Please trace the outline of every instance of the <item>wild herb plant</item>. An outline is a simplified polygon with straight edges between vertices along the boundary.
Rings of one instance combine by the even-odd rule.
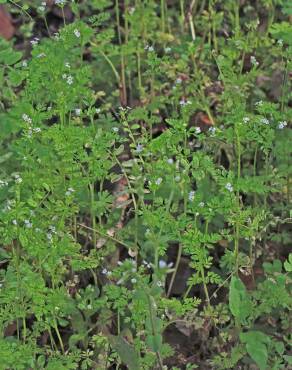
[[[255,4],[247,1],[172,2],[160,1],[112,1],[70,2],[55,1],[54,10],[62,16],[58,33],[54,33],[48,17],[53,8],[45,3],[8,1],[12,13],[23,15],[21,30],[32,46],[30,55],[25,57],[12,42],[0,41],[1,127],[0,232],[0,328],[1,368],[6,369],[192,369],[196,368],[227,369],[243,368],[284,369],[292,365],[289,353],[292,262],[287,247],[291,241],[289,226],[291,222],[291,83],[289,79],[291,64],[291,7],[288,1],[261,1]],[[180,341],[172,343],[171,334],[186,338],[186,349]],[[34,23],[43,25],[42,33],[34,34]],[[74,21],[68,21],[66,15],[70,8]]]

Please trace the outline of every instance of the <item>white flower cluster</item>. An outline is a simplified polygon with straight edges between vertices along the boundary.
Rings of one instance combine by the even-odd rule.
[[[162,178],[160,177],[156,179],[155,184],[159,186],[162,182]]]
[[[78,29],[74,29],[73,34],[74,32],[74,35],[78,38],[80,38],[81,34],[79,30]]]
[[[216,128],[212,126],[212,128],[211,126],[208,130],[212,136],[215,135],[216,131]]]
[[[230,192],[234,191],[233,190],[233,187],[231,183],[227,183],[225,186],[226,189]]]
[[[251,64],[254,66],[258,66],[259,64],[260,63],[256,60],[255,56],[251,56],[250,59]]]
[[[6,181],[0,180],[0,188],[5,187],[3,186],[8,186],[8,182]]]
[[[281,121],[280,123],[279,121],[278,128],[281,129],[282,129],[286,127],[287,126],[287,122],[285,121]]]
[[[41,12],[41,13],[45,11],[46,3],[44,0],[38,8],[38,11]]]
[[[26,114],[23,114],[22,117],[23,120],[27,123],[31,124],[32,123],[32,119]]]
[[[50,226],[49,227],[49,231],[46,235],[48,240],[51,241],[52,241],[53,237],[53,234],[57,234],[56,229],[56,227],[52,225]]]
[[[66,1],[67,0],[55,0],[55,4],[61,6],[65,5]]]
[[[71,187],[69,187],[66,192],[65,195],[68,196],[72,195],[73,192],[74,194],[75,190]]]
[[[136,148],[136,152],[139,153],[141,153],[143,150],[144,149],[142,144],[137,144]]]
[[[40,39],[36,37],[30,41],[31,45],[34,46],[38,44],[39,40]]]
[[[195,191],[190,191],[188,195],[189,202],[190,200],[192,202],[194,200],[195,196]]]
[[[179,104],[182,106],[184,106],[192,104],[193,103],[189,100],[187,100],[181,99],[183,100],[180,100]]]
[[[27,220],[24,220],[25,227],[28,228],[32,228],[32,224],[29,220],[25,219]]]
[[[154,50],[153,46],[146,45],[144,49],[145,50],[149,52],[153,52]]]
[[[23,180],[22,179],[20,176],[21,175],[16,174],[14,175],[15,183],[19,184],[22,183]]]
[[[66,79],[66,81],[68,85],[72,85],[74,81],[73,77],[71,75],[63,74],[62,77],[65,81]]]
[[[261,124],[262,123],[266,125],[269,125],[270,122],[269,121],[267,118],[262,118],[261,120]]]

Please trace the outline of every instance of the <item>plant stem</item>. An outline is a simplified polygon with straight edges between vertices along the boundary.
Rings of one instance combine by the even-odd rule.
[[[241,146],[239,132],[237,126],[235,129],[236,138],[237,156],[237,188],[236,193],[238,212],[240,212],[240,202],[239,183],[241,175]],[[235,271],[236,275],[238,274],[239,264],[239,237],[240,229],[239,231],[240,226],[239,217],[236,218],[235,229],[235,248],[234,252],[235,260]]]
[[[56,332],[56,334],[57,336],[61,347],[62,353],[65,353],[64,346],[61,335],[60,334],[57,324],[56,318],[54,316],[54,328]]]
[[[152,298],[148,295],[147,294],[149,308],[149,312],[150,320],[152,335],[154,338],[156,335],[156,329],[154,324],[153,313],[153,309],[151,299]],[[155,351],[155,352],[157,359],[159,367],[160,370],[163,370],[163,364],[161,356],[159,351]]]
[[[165,33],[165,4],[164,0],[161,0],[161,5],[160,3],[161,11],[161,27],[162,33]]]
[[[178,269],[181,258],[183,245],[182,243],[179,243],[177,256],[175,265],[173,274],[172,274],[168,289],[167,293],[167,297],[169,297],[172,289],[175,278],[177,274]]]
[[[91,218],[92,226],[93,234],[92,232],[93,240],[94,247],[96,247],[97,243],[96,232],[95,233],[96,225],[96,220],[94,202],[95,204],[95,198],[94,185],[92,182],[89,186],[90,190],[90,194],[91,208]]]

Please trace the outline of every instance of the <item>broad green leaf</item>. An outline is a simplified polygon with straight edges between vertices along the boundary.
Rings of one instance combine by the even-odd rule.
[[[234,317],[235,317],[241,321],[244,321],[250,313],[251,307],[251,305],[250,300],[245,287],[241,280],[237,277],[233,276],[231,280],[229,292],[229,306],[230,310]]]
[[[119,355],[122,361],[128,366],[129,370],[140,370],[139,357],[136,351],[133,346],[128,343],[122,336],[114,336],[110,335],[108,338],[110,343],[113,348]]]
[[[157,334],[155,335],[148,335],[146,341],[148,346],[151,350],[155,352],[159,352],[161,350],[162,344],[162,338],[161,334]]]
[[[288,272],[292,272],[292,253],[290,253],[289,256],[288,261],[287,259],[284,263],[285,270]]]
[[[12,65],[19,61],[22,57],[22,53],[21,52],[17,52],[13,50],[10,48],[0,51],[0,63],[3,64],[8,65]]]
[[[246,349],[251,358],[254,360],[261,370],[267,369],[268,355],[267,345],[270,343],[270,338],[262,332],[256,331],[248,331],[250,332],[240,334],[240,338],[241,342],[246,344]]]

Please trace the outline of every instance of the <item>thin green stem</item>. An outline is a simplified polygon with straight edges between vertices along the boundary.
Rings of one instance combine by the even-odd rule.
[[[181,258],[182,253],[183,245],[182,243],[179,243],[177,256],[175,265],[173,274],[172,274],[168,289],[167,293],[167,297],[169,297],[171,293],[173,285],[174,282],[176,277],[179,265]]]
[[[236,196],[237,202],[238,212],[240,212],[240,200],[239,183],[241,176],[241,145],[239,132],[237,126],[235,129],[236,136],[237,160],[237,185]],[[236,274],[238,274],[239,266],[239,246],[240,228],[240,224],[239,217],[236,218],[235,227],[235,248],[234,252],[235,260],[235,270]]]

